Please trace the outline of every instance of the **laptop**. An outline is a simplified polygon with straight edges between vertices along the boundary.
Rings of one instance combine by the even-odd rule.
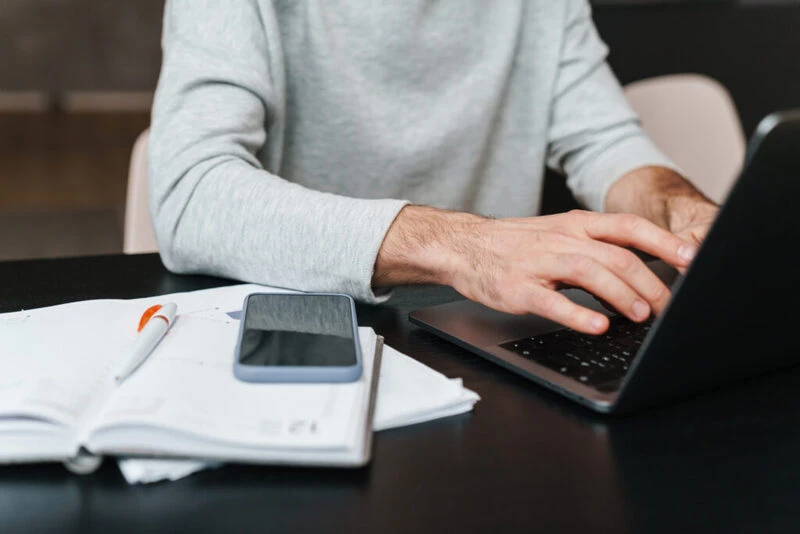
[[[516,316],[499,312],[467,300],[416,310],[409,315],[410,322],[600,413],[622,413],[643,409],[796,364],[800,361],[800,109],[768,115],[759,125],[748,146],[745,165],[686,275],[681,276],[661,262],[647,263],[672,288],[673,296],[665,311],[658,318],[639,324],[607,311],[595,298],[578,288],[562,291],[569,299],[612,317],[609,332],[599,336],[584,335],[538,316]]]

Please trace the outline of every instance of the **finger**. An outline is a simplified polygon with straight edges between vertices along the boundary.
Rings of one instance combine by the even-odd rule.
[[[633,253],[626,249],[599,241],[581,243],[582,252],[599,262],[632,288],[650,307],[655,314],[660,314],[665,308],[671,296],[669,288],[646,265],[642,260]]]
[[[631,214],[604,214],[589,219],[584,228],[589,237],[618,245],[636,248],[661,259],[676,267],[685,267],[690,264],[697,250],[696,245],[686,242],[674,234],[641,217]]]
[[[678,232],[676,235],[687,242],[692,243],[698,246],[704,241],[710,228],[711,227],[705,226],[699,226],[690,228],[682,232]]]
[[[633,288],[605,266],[588,255],[576,254],[560,254],[555,262],[547,264],[552,267],[551,272],[544,272],[546,276],[581,287],[594,295],[607,302],[619,312],[634,321],[644,321],[651,315],[651,307]]]
[[[606,331],[609,326],[609,319],[602,314],[576,304],[563,295],[557,292],[538,285],[532,285],[529,290],[531,313],[541,316],[583,333],[598,335]]]

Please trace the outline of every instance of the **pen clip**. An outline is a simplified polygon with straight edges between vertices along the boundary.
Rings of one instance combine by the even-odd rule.
[[[162,308],[162,305],[157,304],[152,306],[145,311],[142,316],[139,323],[137,331],[140,332],[154,315]]]

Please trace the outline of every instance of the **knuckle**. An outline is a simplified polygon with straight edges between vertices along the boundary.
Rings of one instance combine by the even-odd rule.
[[[635,254],[627,250],[619,249],[614,258],[614,264],[617,270],[623,272],[629,272],[634,270],[639,260]]]
[[[508,301],[512,303],[512,305],[516,305],[520,291],[520,287],[525,287],[523,285],[517,276],[508,276],[499,282],[493,289],[494,293],[493,298],[502,301]]]
[[[548,241],[549,241],[553,244],[561,245],[569,243],[572,239],[570,236],[562,231],[554,231],[548,233],[547,237]]]
[[[636,293],[626,287],[622,284],[616,285],[616,284],[612,287],[608,288],[606,293],[603,296],[606,301],[614,307],[618,309],[621,307],[626,307],[634,301],[636,297]]]
[[[518,315],[530,313],[520,295],[519,288],[513,289],[510,284],[501,282],[497,284],[481,285],[476,295],[468,294],[468,297],[478,301],[491,308],[507,313]]]
[[[551,314],[556,308],[558,303],[559,298],[557,293],[553,292],[549,292],[542,295],[538,298],[536,303],[536,307],[541,314],[546,316]]]
[[[670,294],[669,290],[666,286],[659,282],[650,292],[650,302],[664,302],[668,299]]]
[[[634,291],[623,281],[615,276],[612,275],[608,280],[604,280],[603,289],[610,297],[619,300],[633,295]]]
[[[584,210],[576,209],[572,209],[566,214],[572,222],[577,223],[584,223],[588,220],[592,218],[594,214],[590,212]]]
[[[664,232],[660,232],[660,237],[656,238],[656,246],[661,250],[668,251],[672,249],[676,249],[675,236],[666,231],[662,231]]]
[[[619,217],[621,228],[627,233],[631,234],[635,232],[641,225],[644,219],[639,216],[632,214],[621,214]]]
[[[572,274],[580,278],[587,276],[592,271],[592,260],[586,256],[578,254],[570,254],[565,257],[569,270]]]

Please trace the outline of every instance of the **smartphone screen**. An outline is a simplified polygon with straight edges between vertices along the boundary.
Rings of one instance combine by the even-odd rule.
[[[296,295],[256,294],[249,297],[246,305],[243,329],[241,335],[238,359],[239,365],[271,367],[330,367],[355,366],[358,362],[351,301],[347,297],[336,295]]]

